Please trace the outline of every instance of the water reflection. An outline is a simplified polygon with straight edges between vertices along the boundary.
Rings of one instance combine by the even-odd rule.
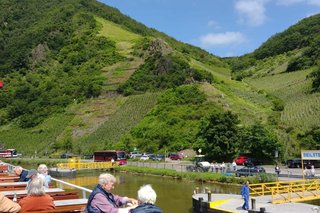
[[[166,177],[150,176],[139,175],[124,173],[114,173],[117,180],[117,183],[113,192],[118,195],[132,197],[136,198],[138,189],[143,185],[147,184],[151,184],[154,189],[157,193],[157,200],[156,204],[162,208],[165,213],[186,213],[191,212],[192,204],[192,200],[191,196],[196,187],[203,189],[207,187],[210,190],[214,193],[230,193],[239,194],[239,186],[227,185],[222,184],[204,183],[197,183],[189,181],[183,181],[170,178]],[[91,173],[89,174],[81,174],[74,178],[61,178],[62,180],[81,186],[92,189],[97,185],[99,173]],[[75,190],[69,187],[64,188],[70,190]]]

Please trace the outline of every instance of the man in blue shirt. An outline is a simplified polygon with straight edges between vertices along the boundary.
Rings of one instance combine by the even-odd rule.
[[[18,176],[19,176],[19,178],[18,182],[25,182],[29,181],[29,178],[27,178],[28,172],[29,171],[25,170],[20,166],[16,166],[14,169],[14,173]]]
[[[243,200],[244,198],[244,203],[242,207],[243,209],[248,210],[249,208],[249,197],[250,193],[249,186],[249,181],[245,181],[247,182],[243,184],[241,189],[241,193]]]

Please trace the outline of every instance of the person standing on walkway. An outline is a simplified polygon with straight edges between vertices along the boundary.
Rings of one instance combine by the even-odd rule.
[[[243,200],[244,198],[244,203],[242,207],[242,209],[248,210],[249,208],[249,198],[250,194],[249,185],[249,181],[245,181],[247,182],[243,184],[241,189],[241,193]]]
[[[236,171],[237,169],[237,165],[235,161],[232,162],[233,171]]]
[[[313,164],[311,167],[310,173],[311,175],[311,177],[315,177],[315,169]]]
[[[277,175],[278,177],[281,171],[279,166],[277,164],[275,167],[275,172]]]

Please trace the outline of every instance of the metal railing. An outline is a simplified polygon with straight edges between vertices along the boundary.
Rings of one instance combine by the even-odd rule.
[[[86,199],[87,198],[87,194],[88,192],[89,194],[93,191],[84,187],[78,186],[74,184],[69,183],[55,178],[52,178],[50,179],[58,183],[59,187],[58,185],[59,188],[63,189],[63,185],[65,185],[70,186],[79,190],[81,190],[82,194],[82,198]]]
[[[89,194],[93,191],[92,190],[70,183],[64,181],[51,177],[51,180],[55,181],[60,189],[63,189],[63,185],[66,185],[72,187],[81,191],[82,193],[82,198],[86,199],[87,198],[87,194]],[[15,166],[10,164],[5,164],[8,165],[8,172],[13,172]],[[101,162],[104,163],[112,163],[110,162]],[[103,163],[102,165],[104,165]]]
[[[276,182],[256,184],[251,184],[250,187],[251,192],[251,196],[258,196],[271,195],[272,203],[274,204],[278,203],[293,202],[298,202],[302,201],[320,199],[320,183],[319,179],[314,179],[312,180],[306,179],[300,180],[280,182]]]
[[[118,166],[118,163],[114,162],[81,162],[81,159],[78,157],[71,157],[73,158],[69,158],[67,163],[61,163],[57,164],[57,167],[61,169],[104,169],[113,168]]]

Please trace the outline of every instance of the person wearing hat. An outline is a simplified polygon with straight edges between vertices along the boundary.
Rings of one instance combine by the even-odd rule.
[[[27,176],[25,177],[29,179],[29,180],[27,184],[26,189],[27,191],[30,187],[30,184],[32,180],[38,177],[38,171],[34,169],[30,169],[32,170],[29,170]]]

